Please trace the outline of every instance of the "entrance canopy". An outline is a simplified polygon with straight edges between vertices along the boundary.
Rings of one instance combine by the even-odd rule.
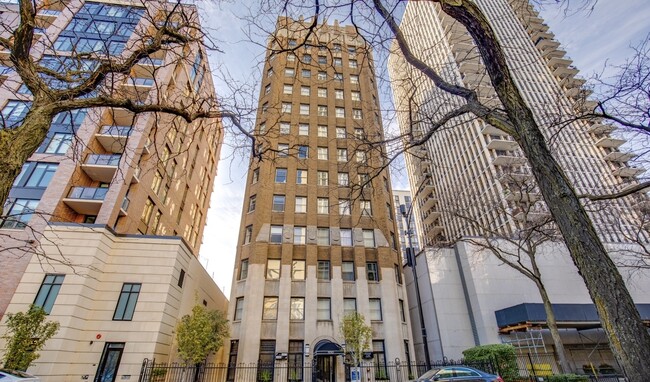
[[[314,350],[314,356],[325,355],[342,355],[344,354],[343,350],[341,346],[328,340],[321,340],[315,345]]]
[[[495,311],[496,318],[500,333],[507,333],[519,330],[524,330],[530,327],[535,327],[546,326],[547,322],[546,314],[542,303],[523,303]],[[600,321],[594,304],[551,304],[555,314],[558,327],[564,328],[587,329],[591,329],[600,327]],[[650,327],[650,304],[635,304],[645,325]]]

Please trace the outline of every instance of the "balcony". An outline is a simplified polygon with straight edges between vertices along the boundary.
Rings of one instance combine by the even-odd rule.
[[[537,201],[541,199],[541,195],[537,192],[533,191],[529,192],[513,191],[506,190],[506,200],[510,201],[525,202],[533,202]]]
[[[428,211],[437,204],[438,200],[431,194],[424,196],[423,199],[424,200],[421,209],[423,211]]]
[[[620,146],[626,142],[626,140],[614,138],[612,137],[604,137],[600,139],[595,143],[597,147],[612,148],[616,148]]]
[[[515,141],[503,139],[491,139],[487,147],[491,150],[495,150],[512,151],[518,148],[519,147],[517,143]]]
[[[117,170],[121,156],[122,155],[108,154],[104,154],[100,155],[96,154],[87,155],[86,161],[81,166],[85,173],[91,178],[96,181],[107,183],[111,182]]]
[[[552,39],[546,38],[542,38],[538,39],[535,45],[544,55],[548,52],[555,51],[561,45],[557,41]]]
[[[520,165],[526,163],[526,158],[521,156],[517,156],[510,154],[506,152],[501,152],[499,150],[495,151],[496,155],[492,160],[492,164],[496,166],[503,166]]]
[[[631,153],[616,151],[612,151],[606,155],[604,159],[611,162],[625,162],[635,157],[635,155]]]
[[[435,211],[426,212],[424,215],[423,223],[426,225],[432,224],[436,222],[440,217],[441,215],[440,211],[433,210]]]
[[[114,153],[123,153],[128,138],[133,128],[130,126],[102,126],[100,130],[96,135],[96,138],[106,151]]]
[[[634,177],[639,175],[645,172],[646,171],[644,168],[631,166],[626,166],[615,169],[612,173],[616,176],[623,177]]]
[[[498,180],[503,184],[515,183],[518,184],[524,184],[529,182],[533,180],[532,174],[519,172],[502,172],[498,174]]]
[[[440,225],[436,225],[429,227],[425,228],[426,235],[428,239],[432,242],[438,239],[438,237],[444,230],[444,226]]]
[[[611,125],[608,124],[594,123],[588,129],[589,132],[594,134],[601,135],[608,134],[614,131],[615,127]]]
[[[97,215],[103,203],[105,197],[109,189],[108,188],[86,187],[73,187],[69,193],[68,197],[63,199],[63,202],[79,214],[88,215]]]
[[[572,66],[559,66],[553,70],[553,72],[554,76],[559,77],[557,78],[563,79],[576,75],[579,71]]]
[[[505,133],[504,132],[497,128],[491,125],[486,124],[482,130],[482,134],[487,135],[502,135]]]
[[[527,211],[518,210],[514,211],[513,215],[514,219],[520,222],[526,222],[524,221],[533,222],[537,222],[541,223],[550,218],[550,212],[539,209],[535,209]]]

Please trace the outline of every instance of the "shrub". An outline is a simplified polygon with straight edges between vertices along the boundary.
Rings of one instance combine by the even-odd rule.
[[[519,377],[515,350],[512,345],[502,344],[493,344],[478,346],[462,351],[466,362],[496,362],[496,366],[498,371],[505,381],[512,381]]]
[[[558,375],[554,375],[546,377],[546,382],[589,382],[589,377],[584,375],[568,374],[556,374]]]

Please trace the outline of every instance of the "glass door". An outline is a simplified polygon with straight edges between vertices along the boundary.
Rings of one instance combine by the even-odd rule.
[[[115,382],[122,354],[124,349],[125,343],[106,343],[97,371],[95,382]]]

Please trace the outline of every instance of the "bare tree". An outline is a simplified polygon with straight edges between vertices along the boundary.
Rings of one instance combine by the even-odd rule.
[[[457,239],[462,242],[467,242],[493,255],[503,263],[523,275],[534,283],[538,291],[545,310],[548,328],[550,332],[561,369],[565,374],[571,371],[550,299],[539,264],[539,257],[544,247],[550,244],[562,244],[562,239],[550,215],[542,202],[533,200],[529,202],[521,201],[517,203],[515,208],[506,207],[501,202],[491,206],[501,216],[508,220],[515,221],[520,228],[508,235],[486,223],[459,207],[452,207],[451,214],[468,225],[470,230],[479,236],[464,236]],[[526,194],[533,190],[534,186],[512,177],[512,183],[519,193]]]
[[[397,47],[408,63],[431,81],[437,89],[449,95],[454,100],[444,112],[427,122],[427,128],[419,134],[404,134],[391,141],[382,141],[381,145],[399,140],[405,141],[404,150],[411,152],[420,146],[427,144],[433,135],[459,122],[477,119],[499,130],[501,134],[512,137],[520,148],[542,196],[593,299],[614,354],[625,374],[632,381],[642,381],[650,372],[650,366],[646,361],[650,356],[650,337],[619,272],[606,250],[591,219],[564,170],[553,155],[553,140],[545,136],[530,107],[526,102],[512,74],[517,68],[511,66],[489,21],[479,6],[471,1],[432,0],[445,17],[452,19],[470,37],[469,42],[475,46],[484,72],[480,73],[493,91],[493,98],[488,97],[477,89],[469,88],[455,81],[450,81],[442,74],[443,68],[432,66],[413,49],[399,25],[400,4],[376,1],[368,2],[340,2],[330,5],[316,1],[311,5],[284,0],[264,2],[261,8],[268,12],[276,7],[284,14],[311,12],[314,21],[337,15],[351,23],[366,36],[368,44],[380,48],[387,48],[388,43],[393,37]],[[594,108],[593,102],[585,102],[575,105],[577,115]],[[392,152],[382,166],[388,166],[398,155]],[[418,51],[431,52],[433,47],[418,47]],[[297,44],[305,44],[312,36],[308,36]],[[527,2],[515,2],[512,4],[526,6]],[[560,131],[564,126],[558,125],[555,130]]]

